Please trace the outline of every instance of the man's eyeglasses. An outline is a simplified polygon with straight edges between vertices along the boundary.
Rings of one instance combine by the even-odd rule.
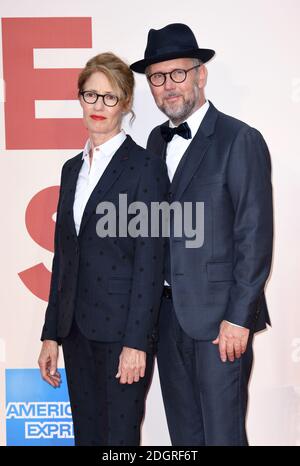
[[[92,91],[80,91],[79,93],[83,98],[84,101],[89,104],[95,104],[100,96],[103,100],[104,105],[108,106],[109,107],[114,107],[119,102],[119,98],[115,95],[111,94],[107,94],[101,95],[103,94],[97,94],[96,92]]]
[[[147,78],[153,86],[154,86],[158,87],[163,85],[166,81],[166,75],[170,75],[171,80],[176,83],[180,83],[184,82],[187,76],[187,73],[191,70],[197,68],[201,66],[201,64],[192,67],[186,70],[182,69],[174,69],[173,71],[164,73],[162,72],[157,72],[147,76]]]

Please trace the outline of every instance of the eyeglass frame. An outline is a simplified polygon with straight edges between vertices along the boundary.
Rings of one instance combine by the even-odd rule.
[[[98,101],[99,97],[102,97],[103,103],[106,106],[110,107],[114,107],[118,104],[120,100],[119,97],[113,94],[105,93],[107,94],[99,94],[94,91],[89,91],[85,90],[87,91],[81,91],[79,93],[82,97],[85,103],[92,105],[96,103]],[[87,92],[89,92],[95,94],[97,97],[95,101],[96,102],[87,102],[85,99],[84,94]],[[104,100],[104,99],[107,95],[110,96],[114,96],[117,100],[115,104],[113,105],[107,105]]]
[[[203,65],[201,64],[203,63],[196,65],[186,70],[185,69],[177,68],[173,70],[170,72],[157,72],[150,74],[152,75],[147,75],[147,79],[150,81],[151,85],[156,86],[154,87],[159,87],[165,84],[167,75],[170,75],[170,79],[174,82],[178,84],[179,84],[185,81],[187,77],[187,73],[193,69],[197,68]],[[164,80],[161,85],[160,83],[159,85],[155,84],[154,85],[150,78],[156,74],[160,74],[164,76]],[[181,81],[175,81],[171,75],[176,71],[183,71],[185,72],[185,76],[183,80]]]

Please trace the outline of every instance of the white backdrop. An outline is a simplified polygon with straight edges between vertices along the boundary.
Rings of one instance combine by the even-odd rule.
[[[300,170],[299,130],[300,122],[300,39],[299,34],[300,0],[211,0],[207,2],[199,0],[153,0],[147,3],[136,0],[103,2],[98,0],[65,0],[46,2],[24,0],[20,2],[0,0],[0,13],[2,18],[83,17],[91,18],[92,30],[92,48],[64,49],[35,49],[34,54],[34,68],[82,68],[89,57],[101,52],[112,51],[130,63],[142,58],[149,28],[161,28],[170,22],[185,22],[192,28],[200,46],[216,49],[216,56],[208,65],[209,78],[206,95],[219,110],[244,120],[261,131],[269,146],[272,158],[275,213],[275,251],[271,278],[267,288],[267,296],[273,327],[255,337],[255,364],[250,386],[248,425],[249,442],[253,445],[300,445],[300,324],[299,301],[300,256],[298,247],[300,222],[298,205]],[[0,444],[5,444],[5,368],[35,368],[40,346],[39,340],[46,302],[33,295],[17,274],[41,262],[50,270],[53,254],[33,241],[25,227],[25,213],[29,202],[39,191],[59,184],[60,170],[63,162],[80,151],[81,147],[62,149],[7,149],[5,137],[4,103],[5,86],[2,78],[0,88],[1,210],[1,242],[0,373]],[[124,128],[143,146],[152,127],[165,119],[156,108],[144,77],[137,76],[134,108],[137,118],[132,127],[125,123]],[[143,445],[170,445],[162,403],[157,372],[149,394],[143,432]],[[79,104],[71,101],[41,101],[36,103],[35,118],[80,118]],[[28,83],[23,81],[22,62],[18,74],[14,79],[15,86],[26,94]],[[16,102],[15,115],[22,113],[22,99]],[[2,41],[0,47],[0,74],[3,78]]]

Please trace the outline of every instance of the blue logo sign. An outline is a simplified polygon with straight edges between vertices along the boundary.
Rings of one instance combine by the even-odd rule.
[[[53,446],[74,445],[74,438],[72,418],[67,386],[65,371],[64,369],[58,369],[61,374],[62,382],[60,388],[55,389],[42,380],[39,369],[6,369],[6,429],[7,445],[26,446]]]

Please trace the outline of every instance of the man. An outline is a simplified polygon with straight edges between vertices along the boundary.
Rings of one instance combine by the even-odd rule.
[[[207,70],[204,63],[214,56],[214,50],[199,48],[193,32],[185,24],[171,24],[159,30],[150,29],[144,59],[130,65],[134,71],[146,74],[152,94],[158,107],[170,120],[152,130],[147,148],[165,157],[171,182],[169,202],[204,202],[204,244],[198,248],[186,248],[185,237],[177,238],[172,227],[166,256],[164,296],[162,302],[159,323],[158,365],[165,408],[172,445],[247,445],[245,424],[248,384],[252,363],[252,341],[254,333],[265,328],[270,322],[264,294],[264,287],[270,271],[272,255],[272,198],[270,158],[267,146],[261,134],[246,124],[220,112],[205,97]]]

